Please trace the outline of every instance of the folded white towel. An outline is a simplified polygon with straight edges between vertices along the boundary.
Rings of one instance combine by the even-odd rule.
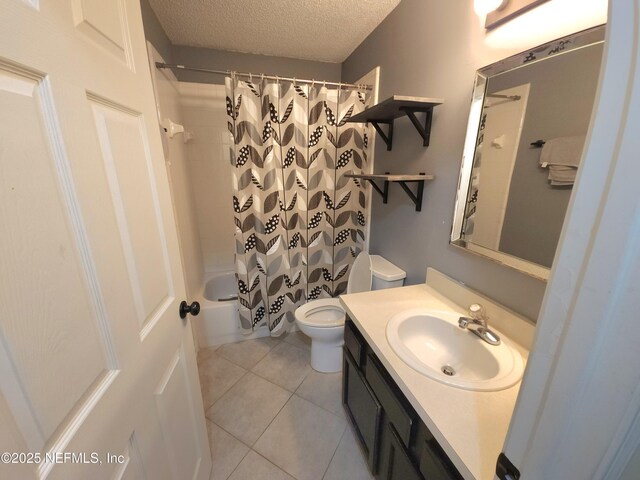
[[[585,139],[585,135],[580,136],[562,137],[547,140],[542,149],[540,157],[540,164],[543,168],[550,165],[564,166],[578,168],[581,160]]]
[[[551,184],[555,186],[562,185],[573,185],[578,169],[574,167],[561,166],[557,165],[550,165],[548,178]]]
[[[566,180],[575,179],[576,174],[578,169],[571,167],[567,167],[566,171],[563,169],[559,169],[555,166],[549,166],[549,178],[559,180]]]

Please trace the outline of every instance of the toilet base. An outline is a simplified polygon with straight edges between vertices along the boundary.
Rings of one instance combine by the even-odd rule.
[[[342,370],[343,357],[342,348],[344,342],[342,337],[337,341],[329,342],[325,342],[312,338],[311,351],[311,365],[314,370],[323,373],[334,373]]]

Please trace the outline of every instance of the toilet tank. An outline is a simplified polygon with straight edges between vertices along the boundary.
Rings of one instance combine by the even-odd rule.
[[[402,286],[406,277],[406,272],[379,255],[370,255],[372,276],[372,290],[377,290]]]

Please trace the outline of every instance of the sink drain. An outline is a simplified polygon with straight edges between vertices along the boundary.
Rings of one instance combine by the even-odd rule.
[[[445,366],[441,367],[441,370],[445,375],[450,376],[454,376],[456,372],[455,373],[455,369],[452,366],[448,365],[443,365]]]

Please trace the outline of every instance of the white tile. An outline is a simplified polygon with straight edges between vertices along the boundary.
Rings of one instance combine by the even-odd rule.
[[[232,388],[207,410],[206,417],[246,444],[251,445],[257,440],[285,404],[291,395],[291,393],[278,386],[251,373],[247,373],[242,379],[235,384]]]
[[[250,448],[210,421],[206,420],[212,460],[212,468],[210,480],[226,480],[250,450]]]
[[[311,403],[294,395],[255,444],[254,449],[266,458],[299,480],[320,480],[325,472],[336,450],[347,424],[342,419]]]
[[[251,450],[230,477],[229,480],[295,480],[295,479],[267,460],[255,452]]]
[[[311,369],[309,362],[310,360],[310,352],[306,350],[289,344],[285,342],[282,342],[271,350],[251,371],[264,378],[293,392],[302,382]]]
[[[204,407],[206,409],[216,401],[240,379],[248,371],[243,368],[232,363],[213,352],[198,366],[200,382]]]
[[[306,377],[295,393],[297,395],[345,419],[344,409],[342,403],[342,372],[334,373],[322,373],[312,370]]]
[[[369,471],[363,454],[357,442],[357,440],[350,426],[347,427],[343,436],[324,476],[322,480],[341,480],[345,479],[354,480],[371,480],[374,478]]]
[[[299,331],[292,331],[282,337],[283,341],[296,346],[310,350],[311,342],[311,338]]]
[[[225,344],[218,349],[217,354],[236,364],[248,369],[250,369],[254,366],[273,348],[280,343],[280,339],[269,337],[258,338],[258,339],[242,341],[241,342]]]

